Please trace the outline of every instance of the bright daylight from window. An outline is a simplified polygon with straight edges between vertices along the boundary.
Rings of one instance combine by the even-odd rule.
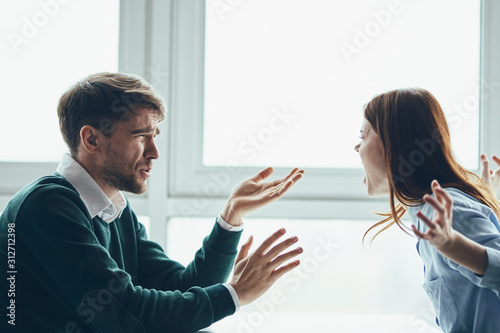
[[[0,124],[1,142],[14,144],[5,144],[0,147],[0,161],[39,162],[59,161],[66,148],[59,130],[57,115],[57,105],[60,95],[73,83],[92,73],[104,71],[118,72],[118,50],[119,0],[97,1],[99,0],[71,1],[64,4],[55,1],[48,5],[41,5],[49,2],[31,0],[23,1],[9,2],[9,10],[0,12],[0,34],[9,38],[2,38],[0,42],[0,73],[9,79],[0,82],[3,99],[2,121]]]
[[[208,0],[206,6],[206,32],[204,118],[204,164],[208,166],[224,166],[230,161],[242,166],[294,166],[328,168],[360,168],[360,159],[354,151],[362,121],[362,107],[376,94],[401,87],[422,87],[434,94],[446,112],[451,130],[455,154],[464,166],[476,170],[479,151],[479,120],[477,90],[480,86],[479,75],[479,0],[404,1],[298,0],[263,0],[241,1],[231,7],[220,7],[220,1]]]
[[[422,266],[415,248],[415,238],[405,235],[396,227],[389,229],[371,244],[366,243],[364,248],[361,243],[361,236],[373,222],[353,220],[296,220],[274,219],[246,219],[241,243],[245,242],[250,235],[254,235],[254,244],[259,244],[274,230],[286,226],[288,236],[299,235],[299,241],[296,246],[302,246],[305,252],[300,256],[301,266],[279,280],[273,288],[254,304],[240,308],[236,326],[239,333],[258,332],[277,332],[287,325],[280,321],[280,314],[293,313],[303,320],[310,315],[326,314],[334,321],[328,326],[338,328],[338,332],[356,332],[362,326],[367,332],[395,332],[434,332],[434,311],[422,288]],[[195,218],[173,218],[168,222],[166,254],[186,265],[193,259],[193,255],[212,227],[213,219]],[[229,318],[218,325],[223,328],[233,324]],[[358,322],[353,326],[352,321],[361,319],[366,320],[365,324]]]

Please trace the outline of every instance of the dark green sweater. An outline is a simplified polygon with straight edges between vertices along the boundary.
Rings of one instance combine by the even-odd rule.
[[[223,229],[216,223],[210,235],[204,239],[202,248],[198,250],[193,261],[186,267],[168,258],[159,245],[147,239],[145,230],[128,204],[121,216],[109,224],[97,217],[91,219],[87,209],[76,190],[59,174],[39,179],[26,186],[14,196],[0,218],[0,260],[3,274],[10,270],[7,265],[8,233],[15,233],[15,278],[7,281],[9,274],[0,280],[0,305],[3,310],[1,328],[6,326],[9,332],[110,332],[190,332],[209,326],[214,322],[234,313],[235,307],[229,292],[221,283],[226,281],[233,265],[241,232],[230,232]],[[6,309],[13,298],[15,302],[15,326],[7,324]],[[15,297],[7,296],[12,280],[15,280]]]

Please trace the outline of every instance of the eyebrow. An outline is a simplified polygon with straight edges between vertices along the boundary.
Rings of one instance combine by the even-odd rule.
[[[155,132],[155,128],[151,128],[150,127],[146,128],[143,128],[131,131],[130,134],[134,135],[139,134],[146,134]],[[159,128],[156,128],[156,135],[159,135],[160,133],[160,132]]]

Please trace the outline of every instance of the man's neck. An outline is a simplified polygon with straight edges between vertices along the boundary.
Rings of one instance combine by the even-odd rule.
[[[72,155],[72,158],[80,164],[94,180],[110,200],[113,200],[119,192],[119,190],[113,187],[108,185],[101,176],[99,169],[94,160],[81,156],[77,155],[77,156]]]

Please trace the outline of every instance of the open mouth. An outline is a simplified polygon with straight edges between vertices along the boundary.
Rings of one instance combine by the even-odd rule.
[[[148,178],[150,177],[151,173],[151,169],[140,169],[139,171],[142,176]]]

